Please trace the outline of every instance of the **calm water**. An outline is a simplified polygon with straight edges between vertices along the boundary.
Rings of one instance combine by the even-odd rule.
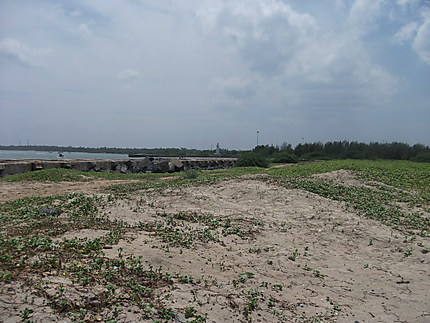
[[[64,159],[129,159],[128,155],[124,154],[116,154],[94,153],[68,152],[62,153],[64,157],[59,157],[59,154],[56,152],[34,151],[14,151],[0,150],[0,159],[55,159],[59,160]]]

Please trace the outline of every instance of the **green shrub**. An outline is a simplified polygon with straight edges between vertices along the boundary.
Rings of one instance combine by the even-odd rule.
[[[183,177],[186,179],[193,179],[197,178],[199,174],[198,170],[192,169],[188,169],[190,170],[186,170],[183,174]]]
[[[254,153],[246,153],[241,155],[241,157],[237,160],[236,165],[236,166],[241,167],[253,167],[253,166],[266,168],[269,166],[268,162],[266,158],[258,154]]]
[[[273,155],[273,160],[271,160],[275,163],[297,163],[298,161],[297,157],[293,154],[286,152],[280,152]]]
[[[430,152],[421,152],[415,157],[411,159],[412,161],[419,162],[430,162]]]
[[[309,152],[302,155],[301,158],[308,160],[329,160],[336,159],[335,156],[331,156],[323,152],[319,151],[314,151],[316,152]]]

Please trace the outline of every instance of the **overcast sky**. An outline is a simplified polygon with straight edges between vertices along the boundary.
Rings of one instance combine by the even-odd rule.
[[[250,149],[256,145],[258,130],[260,144],[274,144],[340,140],[419,143],[430,145],[430,0],[207,0],[66,0],[0,0],[0,145],[23,144],[85,146],[209,148],[219,142],[222,147],[232,149]]]

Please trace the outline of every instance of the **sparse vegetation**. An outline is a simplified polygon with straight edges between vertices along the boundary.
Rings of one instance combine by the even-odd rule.
[[[66,170],[50,170],[11,176],[13,181],[56,182],[83,182],[101,178],[129,179],[133,181],[113,185],[96,195],[79,193],[17,199],[0,204],[0,286],[16,294],[22,293],[26,298],[16,310],[16,318],[26,322],[37,321],[38,308],[50,308],[50,320],[68,320],[76,322],[118,322],[128,320],[162,322],[176,321],[191,322],[207,322],[222,303],[237,321],[334,322],[342,315],[351,315],[346,301],[337,294],[349,288],[337,289],[337,278],[322,264],[317,252],[327,248],[327,236],[354,240],[354,248],[380,251],[382,242],[388,245],[393,256],[411,264],[419,264],[428,253],[428,242],[430,202],[430,164],[409,162],[339,160],[312,163],[301,163],[285,168],[238,167],[226,170],[201,171],[197,177],[185,175],[166,180],[166,174],[97,174]],[[232,209],[241,197],[249,202],[245,213],[232,212],[223,215],[202,211],[211,197],[196,193],[210,186],[213,191],[222,191],[224,183],[239,183],[231,189],[227,205]],[[409,277],[368,257],[353,268],[354,276],[365,270],[366,275],[387,273],[387,279],[394,279],[393,285],[401,287],[413,280]],[[299,215],[291,211],[292,200],[274,200],[276,189],[294,188],[315,204]],[[331,201],[341,201],[346,210],[355,215],[352,224],[316,207],[320,203],[315,196]],[[391,228],[391,234],[381,237],[360,230],[360,223],[369,217]],[[170,211],[162,202],[177,199],[180,205],[188,198],[183,191],[192,188],[196,191],[191,210]],[[347,170],[361,185],[352,185],[334,178],[314,175]],[[172,270],[163,268],[170,256],[189,265],[189,271]],[[268,195],[272,204],[281,203],[280,212],[267,213],[261,205]],[[254,196],[241,190],[243,181],[255,183]],[[137,239],[142,254],[133,254],[127,247]],[[118,214],[131,214],[135,222],[126,222]],[[306,289],[295,285],[298,278],[307,280]],[[244,257],[250,257],[251,263],[234,267]],[[267,195],[259,186],[269,185],[272,191]],[[89,232],[85,237],[76,237],[76,232]],[[275,243],[267,243],[271,235],[276,235]],[[303,291],[302,298],[293,299],[298,291]],[[301,234],[306,227],[312,234]],[[198,275],[205,268],[210,274]],[[333,242],[337,249],[346,247]],[[312,304],[311,299],[318,299],[318,305]],[[323,236],[326,244],[319,244]],[[177,302],[182,296],[186,301]]]

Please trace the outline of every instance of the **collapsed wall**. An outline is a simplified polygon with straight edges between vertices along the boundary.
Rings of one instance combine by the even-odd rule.
[[[204,169],[208,170],[228,168],[235,166],[236,158],[200,159],[157,158],[144,158],[142,159],[112,160],[18,160],[0,160],[0,177],[33,171],[55,168],[62,168],[93,172],[141,173],[168,173],[184,171],[192,169]]]

